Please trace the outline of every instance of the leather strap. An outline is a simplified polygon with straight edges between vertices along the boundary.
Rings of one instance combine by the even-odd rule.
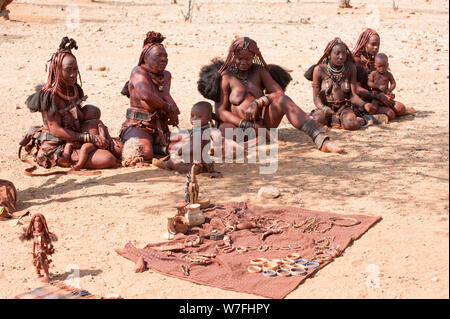
[[[46,141],[63,142],[60,139],[52,135],[51,133],[47,132],[41,132],[38,137],[37,139],[40,141]]]
[[[143,111],[138,111],[134,109],[130,108],[128,108],[126,112],[126,118],[129,119],[140,121],[144,121],[149,122],[153,117],[155,113],[150,114],[150,113]]]

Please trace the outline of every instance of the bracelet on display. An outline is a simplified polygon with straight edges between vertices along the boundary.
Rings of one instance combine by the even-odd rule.
[[[274,262],[268,261],[269,262],[265,262],[262,266],[262,268],[265,272],[267,270],[271,270],[276,271],[279,267],[279,265],[278,264]]]
[[[265,270],[264,272],[263,270],[263,275],[267,277],[273,277],[277,276],[277,272],[273,270]]]
[[[298,265],[296,264],[298,264],[302,265],[308,263],[308,260],[304,259],[299,259],[295,260],[294,264]]]
[[[296,276],[301,276],[306,275],[307,272],[306,272],[304,268],[292,268],[290,271],[291,275]]]
[[[317,262],[308,262],[304,264],[305,267],[309,269],[312,268],[316,268],[320,266],[321,265]]]
[[[291,272],[288,270],[282,269],[278,269],[277,271],[277,275],[280,276],[287,277],[291,276]]]
[[[252,265],[247,268],[247,269],[249,273],[258,273],[262,271],[262,268],[260,266]]]
[[[261,266],[265,263],[268,262],[268,259],[264,258],[257,258],[250,260],[250,264],[252,265],[256,265]]]

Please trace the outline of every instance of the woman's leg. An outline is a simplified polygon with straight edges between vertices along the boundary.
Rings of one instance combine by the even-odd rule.
[[[110,152],[106,150],[98,149],[95,150],[88,155],[88,157],[84,166],[85,169],[103,169],[110,168],[114,167],[117,163],[117,160],[115,156]],[[72,154],[78,154],[80,150],[74,150]]]
[[[125,133],[123,136],[124,144],[128,139],[133,138],[138,138],[140,144],[142,145],[143,149],[143,157],[145,161],[149,161],[152,160],[154,154],[153,151],[153,137],[146,130],[136,127],[130,127]]]
[[[278,97],[272,101],[271,105],[268,107],[264,117],[264,123],[266,128],[274,128],[278,127],[284,115],[285,115],[291,124],[296,128],[303,131],[302,126],[309,120],[313,120],[313,118],[308,115],[299,107],[287,96],[283,94]],[[344,150],[337,147],[327,140],[326,139],[322,145],[321,144],[320,150],[324,152],[328,152],[339,153]]]

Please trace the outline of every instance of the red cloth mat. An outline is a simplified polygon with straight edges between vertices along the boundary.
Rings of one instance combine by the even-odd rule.
[[[359,215],[341,215],[325,212],[313,211],[295,207],[284,206],[274,207],[261,207],[245,203],[226,203],[204,210],[205,222],[201,227],[194,227],[185,235],[178,233],[172,241],[148,245],[142,249],[135,248],[131,243],[127,243],[124,248],[115,250],[120,255],[135,262],[142,256],[147,267],[159,273],[201,284],[239,292],[249,293],[270,298],[283,298],[308,278],[333,260],[323,261],[318,268],[308,269],[305,276],[275,277],[266,277],[261,273],[248,273],[247,268],[250,264],[250,260],[257,258],[280,259],[291,253],[299,253],[301,257],[310,261],[316,256],[321,246],[327,246],[339,249],[342,253],[348,245],[363,235],[368,229],[382,219],[378,217]],[[228,234],[231,238],[232,244],[235,248],[240,246],[249,248],[246,252],[241,252],[235,249],[231,252],[225,253],[216,246],[224,241],[214,241],[208,237],[212,229],[223,230],[227,224],[234,224],[256,219],[262,220],[267,225],[276,221],[282,230],[280,234],[273,234],[262,239],[262,234],[248,229],[236,230]],[[184,246],[185,239],[190,239],[199,234],[202,243],[195,247],[188,247],[180,250],[164,251],[171,246]],[[210,264],[204,265],[191,263],[188,258],[200,254],[211,254],[215,255]],[[330,218],[355,218],[359,223],[353,226],[348,227],[332,224]],[[352,220],[336,220],[336,223],[350,225]],[[316,222],[314,230],[304,228],[312,221]],[[189,266],[190,270],[187,276],[182,270],[182,265]],[[268,249],[263,252],[256,249],[262,245],[267,245]],[[304,222],[303,227],[297,227]]]

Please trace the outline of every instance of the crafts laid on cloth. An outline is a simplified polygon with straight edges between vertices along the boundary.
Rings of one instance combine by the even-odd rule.
[[[141,250],[128,242],[123,249],[115,249],[118,254],[136,263],[142,256],[148,268],[163,274],[201,284],[239,292],[243,292],[271,298],[283,298],[309,277],[339,256],[351,242],[357,239],[379,221],[381,217],[358,215],[341,215],[325,212],[313,211],[291,206],[261,207],[245,203],[226,203],[203,210],[205,221],[201,226],[193,227],[185,234],[176,234],[173,240],[161,243],[149,244]],[[222,239],[210,235],[216,233],[224,234]]]
[[[67,286],[64,282],[58,282],[54,284],[49,284],[35,289],[29,292],[23,293],[17,296],[13,299],[101,299],[101,297],[95,296],[89,293],[88,291]]]

